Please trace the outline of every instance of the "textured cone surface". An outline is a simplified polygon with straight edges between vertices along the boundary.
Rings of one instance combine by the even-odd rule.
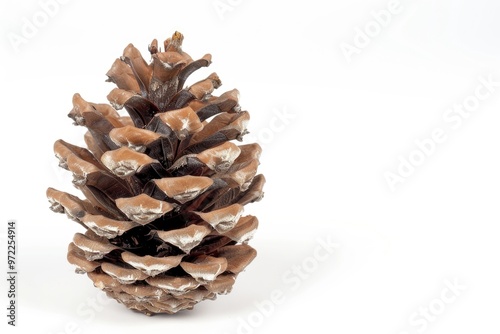
[[[53,146],[61,167],[73,174],[75,187],[81,191],[85,199],[51,188],[46,192],[53,211],[65,214],[85,228],[84,233],[76,233],[68,248],[68,262],[75,266],[77,273],[87,274],[96,287],[129,308],[150,315],[158,313],[175,313],[184,309],[192,309],[197,302],[230,292],[237,276],[256,257],[256,251],[247,244],[258,227],[257,217],[243,214],[244,206],[263,197],[264,176],[256,174],[261,148],[256,144],[238,145],[233,140],[241,140],[245,133],[250,114],[239,107],[237,90],[228,91],[219,96],[212,94],[222,83],[215,73],[189,86],[185,85],[187,78],[195,71],[210,64],[210,54],[195,61],[181,49],[183,36],[177,32],[165,41],[162,50],[155,39],[149,47],[151,62],[146,62],[132,43],[126,47],[121,58],[116,59],[106,76],[117,86],[107,95],[110,105],[87,102],[77,93],[73,98],[73,108],[69,114],[75,124],[89,129],[85,136],[86,149],[58,140]]]

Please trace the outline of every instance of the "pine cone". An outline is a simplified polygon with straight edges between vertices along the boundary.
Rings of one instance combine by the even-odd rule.
[[[216,73],[184,89],[185,80],[195,71],[212,63],[209,53],[195,62],[181,49],[183,35],[177,32],[164,42],[164,53],[160,49],[155,39],[148,48],[153,60],[148,64],[132,44],[126,47],[122,57],[116,60],[107,74],[109,80],[118,86],[107,96],[111,105],[90,103],[76,93],[73,98],[73,108],[69,114],[75,125],[85,126],[88,130],[84,137],[88,148],[77,147],[62,140],[55,141],[54,150],[61,167],[73,172],[75,187],[81,191],[86,199],[50,188],[46,191],[53,211],[66,214],[86,229],[85,233],[76,233],[68,249],[67,261],[76,266],[76,273],[86,273],[96,286],[127,307],[150,315],[158,313],[175,313],[183,309],[192,309],[195,304],[205,299],[215,299],[216,295],[230,292],[237,276],[256,257],[256,251],[247,244],[258,226],[257,217],[242,215],[244,205],[262,199],[264,175],[256,175],[261,149],[258,144],[237,145],[232,142],[245,136],[249,113],[239,107],[237,89],[213,97],[212,92],[222,84]],[[116,111],[124,108],[129,116],[122,116]]]

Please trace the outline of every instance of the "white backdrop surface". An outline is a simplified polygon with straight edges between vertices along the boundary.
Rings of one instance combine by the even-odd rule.
[[[499,240],[500,158],[500,80],[499,3],[492,0],[432,0],[277,1],[252,0],[150,1],[7,0],[0,3],[2,116],[2,158],[0,178],[3,197],[0,213],[2,250],[1,267],[6,268],[6,224],[9,219],[17,220],[18,249],[17,328],[7,325],[7,281],[2,279],[2,333],[31,330],[37,333],[129,333],[162,331],[184,333],[268,333],[310,331],[337,333],[407,334],[422,333],[499,333],[500,302]],[[66,247],[80,226],[49,210],[44,190],[49,186],[77,194],[67,173],[58,169],[51,147],[56,138],[82,145],[82,131],[67,117],[75,91],[89,101],[104,102],[113,85],[104,81],[107,70],[129,42],[146,54],[151,39],[163,40],[177,30],[185,35],[184,48],[194,59],[211,52],[214,63],[191,77],[191,83],[217,71],[224,85],[217,92],[239,88],[242,106],[251,112],[248,141],[257,140],[264,148],[259,170],[266,175],[265,199],[245,209],[259,218],[259,229],[251,243],[260,254],[239,278],[231,294],[198,304],[194,310],[171,316],[145,317],[103,297],[87,277],[76,275],[66,260]]]

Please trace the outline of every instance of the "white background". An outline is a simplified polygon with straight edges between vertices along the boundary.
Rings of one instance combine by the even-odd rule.
[[[399,10],[379,32],[372,13],[388,8],[389,0],[305,1],[222,0],[218,1],[68,1],[16,48],[9,39],[44,10],[39,2],[6,0],[1,3],[1,130],[2,250],[6,255],[5,224],[8,219],[17,219],[19,252],[18,330],[40,333],[170,332],[187,333],[264,333],[317,331],[335,333],[498,333],[500,329],[499,213],[500,165],[500,90],[498,86],[456,129],[443,119],[448,109],[472,97],[482,77],[500,81],[499,3],[492,0],[401,0]],[[245,211],[259,216],[260,228],[251,243],[260,254],[239,278],[231,294],[198,304],[194,310],[171,316],[146,317],[128,310],[114,301],[90,303],[102,293],[84,276],[76,275],[66,260],[66,247],[80,226],[49,210],[44,190],[49,186],[75,193],[70,176],[58,169],[51,145],[58,137],[80,145],[82,132],[67,117],[75,91],[92,102],[104,102],[113,85],[104,81],[107,70],[130,41],[147,55],[147,46],[153,38],[164,40],[177,29],[185,35],[184,48],[194,59],[211,52],[214,63],[191,77],[191,83],[216,70],[224,83],[219,92],[238,87],[242,106],[251,112],[250,132],[264,147],[260,169],[267,179],[265,200],[248,206]],[[397,172],[400,156],[407,160],[418,148],[414,141],[428,139],[437,127],[447,136],[415,170],[391,191],[384,174]],[[348,61],[340,47],[354,44],[358,31],[371,26],[371,36]],[[320,260],[314,256],[320,238],[340,244],[333,254]],[[459,295],[444,304],[441,295],[448,281],[462,286]],[[283,293],[282,302],[262,311],[254,303],[269,304],[274,290]],[[1,280],[2,312],[6,314],[6,280]],[[276,113],[291,115],[286,122],[276,123]],[[1,328],[14,332],[3,314]],[[431,307],[427,321],[418,313]],[[305,273],[302,277],[290,271],[295,266]],[[226,4],[224,13],[215,9],[217,4]],[[0,256],[3,269],[7,255]]]

